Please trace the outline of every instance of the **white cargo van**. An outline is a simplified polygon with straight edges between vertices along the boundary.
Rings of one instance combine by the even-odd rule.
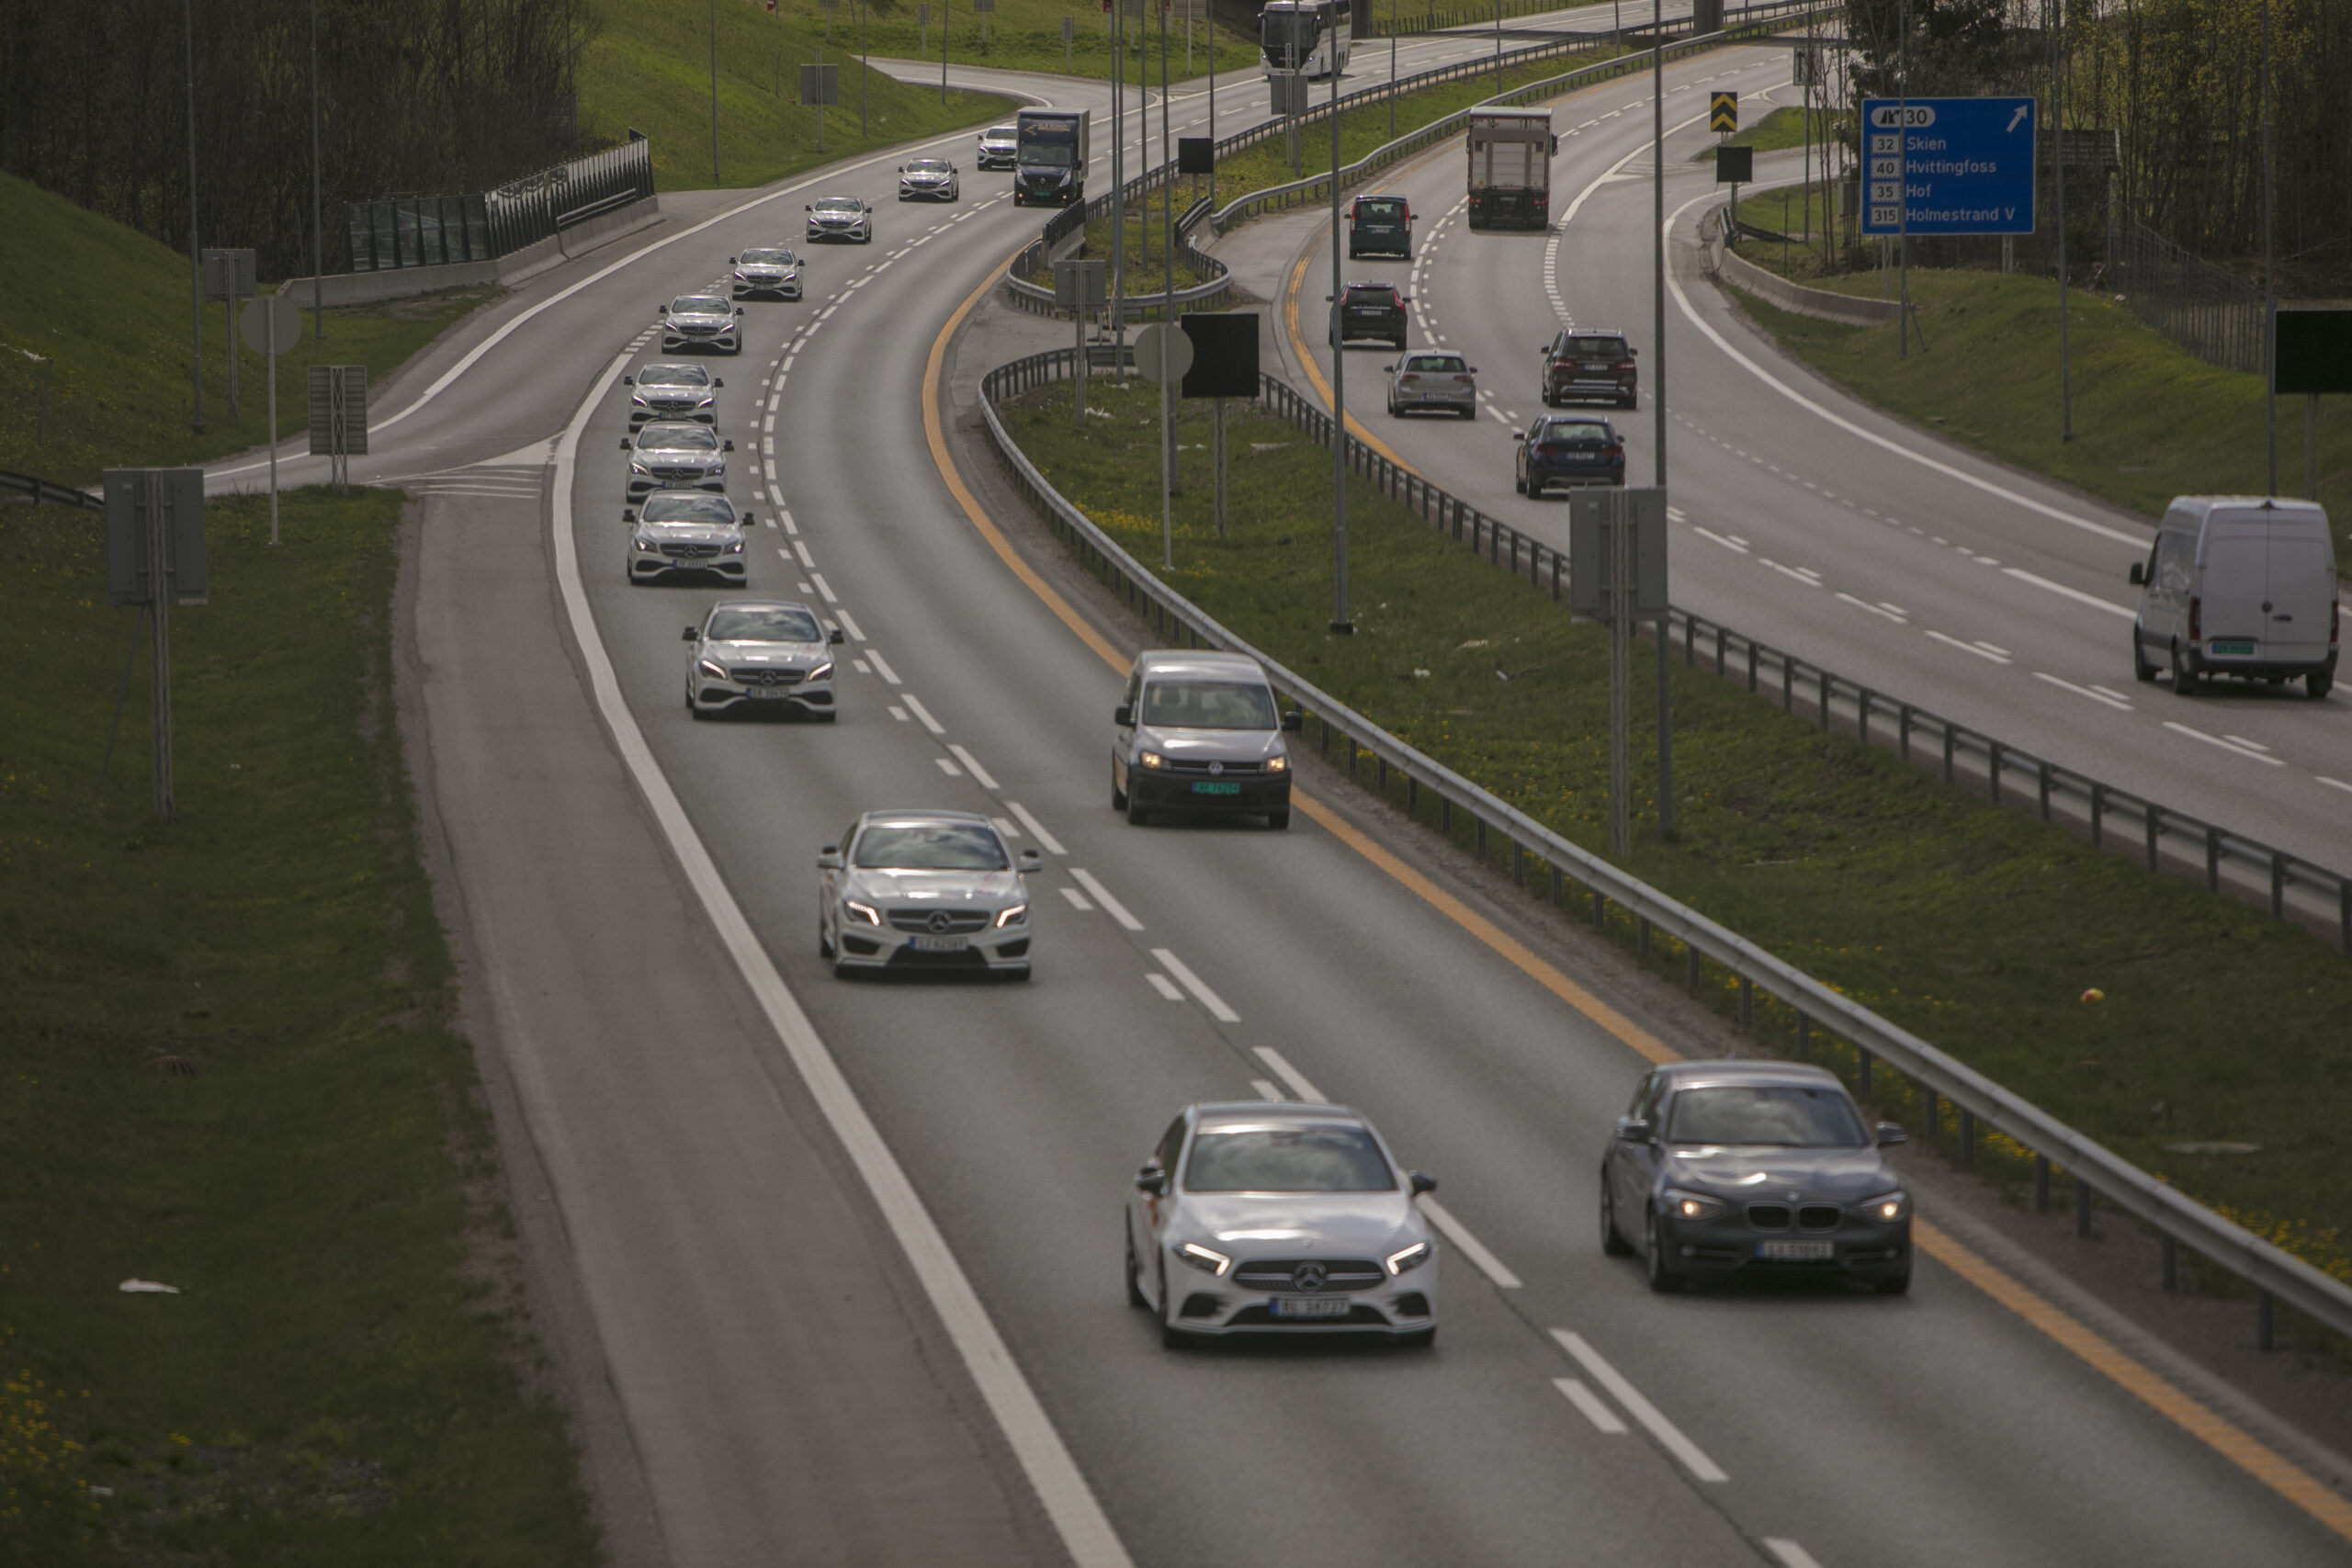
[[[2196,496],[2176,498],[2165,512],[2149,558],[2130,568],[2129,581],[2143,590],[2133,635],[2133,674],[2145,682],[2168,667],[2176,694],[2192,695],[2205,679],[2225,675],[2276,683],[2301,677],[2314,701],[2327,695],[2336,666],[2340,637],[2335,553],[2325,512],[2312,502],[2260,497]]]

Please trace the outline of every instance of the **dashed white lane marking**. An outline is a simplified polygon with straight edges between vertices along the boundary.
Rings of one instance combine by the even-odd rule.
[[[944,728],[911,693],[902,694],[903,702],[930,733],[935,736],[943,736],[945,732]]]
[[[876,649],[868,645],[865,649],[865,656],[871,660],[876,670],[888,683],[896,686],[903,683],[894,669]]]
[[[1076,909],[1082,912],[1092,912],[1096,907],[1077,888],[1063,886],[1058,890],[1065,899]]]
[[[1021,831],[1009,818],[1001,817],[991,817],[990,821],[998,829],[1001,835],[1009,840],[1023,837]]]
[[[845,609],[836,609],[835,614],[837,619],[850,639],[861,643],[866,640],[862,630]],[[879,655],[872,655],[879,662]]]
[[[2352,793],[2352,783],[2347,783],[2324,775],[2314,775],[2321,784],[2348,793]]]
[[[1573,1331],[1555,1327],[1551,1332],[1555,1340],[1637,1421],[1699,1482],[1722,1483],[1729,1480],[1726,1474],[1590,1345]]]
[[[1325,1103],[1327,1099],[1272,1046],[1255,1047],[1255,1053],[1298,1100],[1312,1103]]]
[[[1695,526],[1692,532],[1740,555],[1749,554],[1749,547],[1746,543],[1737,541],[1734,537],[1717,534],[1702,526]]]
[[[804,542],[797,538],[793,542],[793,549],[797,552],[802,565],[813,568],[813,558]]]
[[[1142,923],[1089,872],[1082,868],[1072,867],[1069,874],[1123,929],[1132,932],[1139,932],[1145,929]]]
[[[854,668],[858,673],[865,674],[871,672],[870,667],[866,660],[860,659],[853,659],[852,662]]]
[[[953,761],[946,758],[934,758],[935,764],[946,774],[951,777],[962,776],[961,772]]]
[[[1929,628],[1925,635],[1933,639],[1988,661],[2005,665],[2014,661],[2001,653],[1957,638]]]
[[[1166,999],[1172,1002],[1182,1002],[1183,995],[1167,976],[1157,972],[1148,972],[1146,977],[1149,984]]]
[[[823,576],[813,571],[808,574],[817,591],[829,604],[837,603],[837,597]]]
[[[2133,609],[2072,588],[2015,567],[2001,569],[2007,576],[2122,618],[2137,618]]]
[[[1155,947],[1151,953],[1218,1022],[1238,1023],[1240,1017],[1170,949]]]
[[[2036,679],[2121,711],[2133,711],[2133,705],[2129,701],[2113,696],[2086,686],[2079,685],[2051,674],[2038,671],[2032,672]]]
[[[1784,1568],[1823,1568],[1817,1560],[1798,1542],[1785,1538],[1763,1538],[1763,1544],[1779,1558]]]
[[[997,782],[973,757],[967,749],[958,744],[949,743],[948,750],[964,766],[967,771],[985,788],[994,791],[1000,787]]]
[[[1835,595],[1839,601],[1847,603],[1873,615],[1900,625],[1908,625],[1907,616],[1879,605],[1871,604],[1838,590]]]
[[[1007,808],[1048,852],[1057,856],[1068,854],[1065,846],[1026,808],[1018,802],[1009,800],[1005,802]]]
[[[892,705],[888,710],[895,721],[905,722],[910,721],[910,716],[902,706]]]
[[[1254,1091],[1265,1100],[1278,1102],[1284,1098],[1282,1089],[1270,1080],[1253,1077],[1250,1081]]]
[[[2252,749],[2249,745],[2234,739],[2213,736],[2172,720],[2164,720],[2164,728],[2222,750],[2273,767],[2285,766],[2283,760],[2264,754],[2263,750]]]
[[[1600,1432],[1610,1435],[1627,1435],[1631,1429],[1580,1380],[1562,1377],[1552,1380],[1555,1387]]]

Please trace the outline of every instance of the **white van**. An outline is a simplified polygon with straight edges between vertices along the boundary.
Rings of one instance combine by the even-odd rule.
[[[2261,497],[2197,496],[2175,498],[2164,517],[2148,560],[2132,564],[2128,581],[2144,589],[2133,633],[2133,671],[2145,682],[2168,667],[2176,694],[2192,695],[2205,678],[2225,675],[2276,683],[2301,677],[2313,701],[2325,697],[2332,684],[2339,649],[2336,564],[2326,513],[2313,502]]]

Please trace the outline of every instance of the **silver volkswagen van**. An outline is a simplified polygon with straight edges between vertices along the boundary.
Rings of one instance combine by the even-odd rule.
[[[2168,668],[2176,694],[2193,695],[2205,680],[2227,676],[2278,684],[2300,677],[2313,701],[2328,694],[2336,666],[2340,637],[2335,556],[2325,512],[2313,502],[2233,495],[2177,497],[2168,506],[2148,559],[2131,566],[2128,581],[2143,590],[2134,626],[2132,660],[2135,678],[2147,682]]]

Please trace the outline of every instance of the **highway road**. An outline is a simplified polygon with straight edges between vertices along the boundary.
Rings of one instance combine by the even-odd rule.
[[[1600,1256],[1592,1222],[1599,1144],[1652,1053],[1713,1049],[1630,984],[1401,842],[1378,841],[1317,773],[1297,827],[1131,828],[1107,807],[1108,716],[1135,628],[1044,600],[1056,563],[1017,573],[974,525],[926,440],[926,376],[966,389],[984,367],[940,349],[943,330],[1037,223],[979,177],[959,208],[885,210],[874,246],[821,250],[805,305],[752,305],[746,355],[721,366],[741,499],[762,513],[751,588],[807,598],[849,633],[838,724],[691,722],[679,632],[718,592],[623,581],[619,373],[647,354],[651,308],[761,239],[796,240],[802,188],[888,193],[895,153],[775,191],[681,198],[673,223],[581,260],[473,323],[398,389],[362,476],[405,481],[423,498],[408,649],[423,750],[412,757],[456,880],[469,960],[520,1104],[528,1159],[544,1168],[622,1431],[595,1461],[636,1466],[650,1504],[643,1562],[1261,1562],[1813,1564],[2340,1562],[2348,1537],[2285,1499],[2286,1461],[2232,1464],[2173,1415],[1986,1292],[1981,1257],[1941,1231],[1906,1300],[1806,1290],[1650,1296],[1633,1265]],[[1443,1179],[1443,1333],[1431,1351],[1273,1345],[1172,1354],[1123,1299],[1114,1219],[1129,1176],[1182,1103],[1256,1095],[1341,1099],[1373,1115],[1407,1162]],[[861,809],[912,803],[985,811],[1045,855],[1031,985],[840,983],[815,953],[813,859]],[[1050,324],[993,318],[966,343],[1059,336]]]
[[[1721,204],[1711,165],[1690,161],[1707,143],[1705,88],[1737,88],[1751,123],[1778,97],[1792,102],[1785,51],[1750,48],[1667,73],[1666,207],[1675,243],[1665,352],[1674,603],[2068,767],[2336,869],[2352,869],[2352,699],[2309,703],[2301,688],[2222,684],[2192,700],[2132,679],[2130,564],[2145,557],[2154,528],[2143,519],[1993,462],[1870,410],[1764,340],[1696,266],[1700,215]],[[1455,143],[1383,180],[1427,216],[1414,263],[1352,263],[1351,276],[1403,281],[1415,296],[1413,342],[1463,349],[1479,368],[1483,417],[1474,425],[1384,413],[1380,367],[1395,358],[1384,345],[1350,347],[1349,406],[1364,428],[1423,474],[1538,537],[1565,549],[1566,504],[1514,495],[1511,435],[1538,415],[1541,352],[1557,323],[1623,330],[1639,351],[1645,391],[1639,411],[1601,410],[1627,439],[1629,483],[1654,483],[1656,449],[1651,94],[1646,79],[1610,84],[1558,103],[1553,231],[1539,235],[1470,232]],[[1250,256],[1280,263],[1329,232],[1315,216],[1293,213],[1247,237]],[[1799,153],[1760,159],[1758,181],[1797,179]],[[1318,298],[1329,273],[1319,253],[1307,272]]]

